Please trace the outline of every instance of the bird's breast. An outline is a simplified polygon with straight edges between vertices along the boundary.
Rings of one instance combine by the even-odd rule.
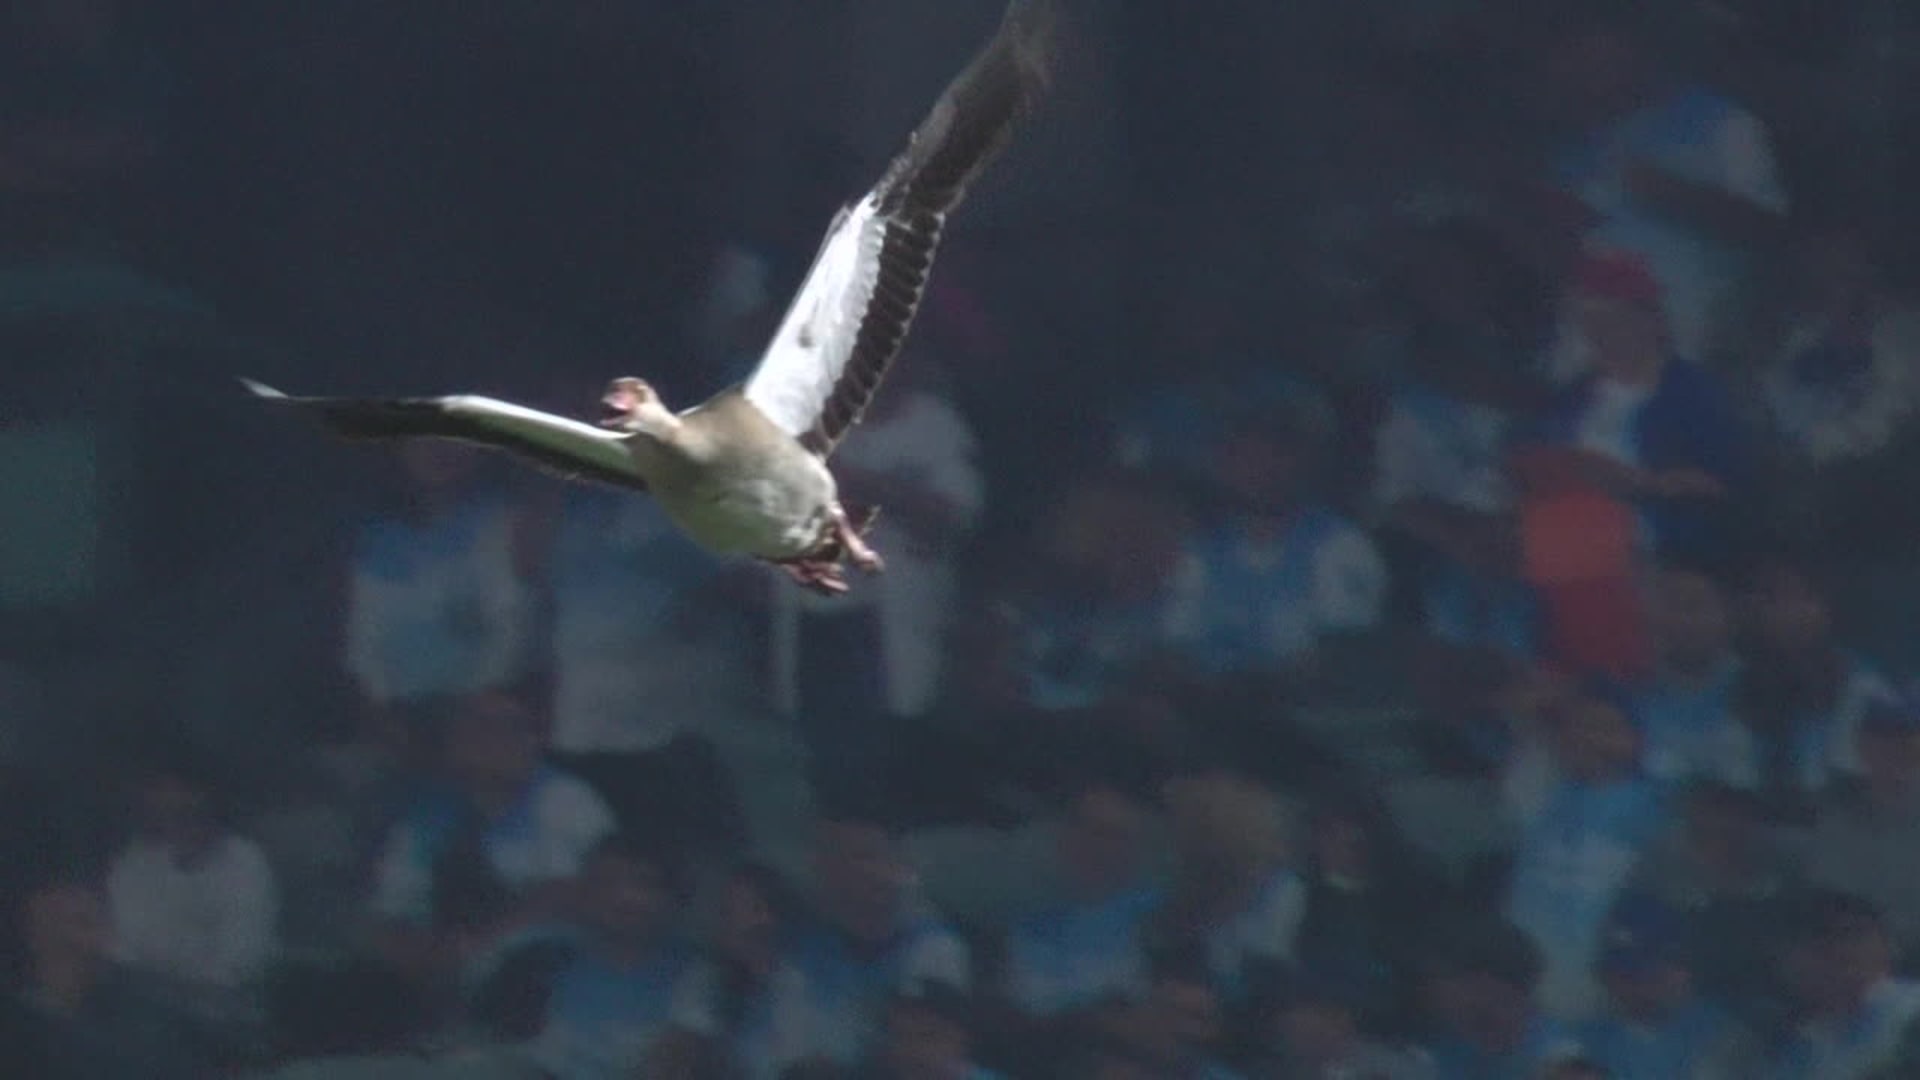
[[[714,551],[783,559],[803,555],[817,547],[829,525],[835,492],[832,478],[823,465],[809,455],[805,462],[752,463],[746,467],[705,469],[682,483],[665,486],[656,492],[664,509],[692,538]]]

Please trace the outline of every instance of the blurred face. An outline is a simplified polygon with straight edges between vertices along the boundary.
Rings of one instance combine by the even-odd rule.
[[[1667,570],[1660,575],[1651,612],[1653,629],[1664,656],[1669,663],[1684,670],[1696,669],[1716,662],[1726,655],[1731,633],[1729,612],[1724,595],[1713,581],[1703,575],[1687,571]]]
[[[1631,385],[1646,385],[1658,378],[1666,359],[1664,318],[1658,307],[1590,294],[1581,294],[1573,297],[1572,318],[1581,338],[1591,346],[1592,363],[1599,374],[1616,382]]]
[[[142,793],[141,806],[143,814],[142,827],[148,834],[171,850],[176,858],[185,858],[204,850],[218,834],[208,795],[178,778],[169,776],[150,779]]]
[[[1085,895],[1098,896],[1128,884],[1138,870],[1144,838],[1144,815],[1140,809],[1120,793],[1104,789],[1095,789],[1082,794],[1062,828],[1059,855],[1072,886]]]
[[[744,878],[736,878],[728,884],[721,901],[722,906],[719,942],[721,949],[735,959],[756,967],[772,957],[779,928],[774,905],[756,884]]]
[[[1239,778],[1222,774],[1205,774],[1175,779],[1166,786],[1175,846],[1179,855],[1181,873],[1188,883],[1206,892],[1227,893],[1254,885],[1272,870],[1284,851],[1275,808],[1268,792]]]
[[[1092,486],[1074,491],[1055,510],[1047,530],[1045,545],[1046,552],[1061,569],[1091,579],[1101,575],[1114,528],[1122,516],[1122,498],[1118,492],[1105,486]]]
[[[970,1055],[970,1040],[963,1026],[931,1009],[908,1003],[895,1003],[889,1014],[886,1054],[891,1064],[905,1076],[943,1076],[967,1061]]]
[[[1920,737],[1910,732],[1876,730],[1862,731],[1862,768],[1871,789],[1889,795],[1896,795],[1912,791],[1920,780]]]
[[[1205,984],[1178,979],[1164,979],[1155,986],[1152,997],[1152,1005],[1168,1047],[1187,1049],[1209,1046],[1219,1037],[1221,1030],[1218,999],[1213,989]]]
[[[82,883],[63,883],[38,890],[27,899],[24,912],[24,932],[28,951],[38,966],[94,962],[104,956],[108,947],[108,928],[104,900],[98,890]]]
[[[1251,511],[1282,511],[1292,503],[1298,493],[1303,465],[1302,454],[1288,439],[1269,433],[1248,431],[1229,437],[1219,451],[1214,464],[1215,478],[1228,497]]]
[[[671,910],[672,900],[662,871],[656,866],[623,853],[602,852],[585,868],[584,881],[588,918],[594,927],[609,938],[620,943],[641,943],[652,937],[659,931]]]
[[[1753,596],[1755,629],[1769,646],[1782,651],[1798,651],[1817,647],[1827,642],[1830,629],[1830,613],[1824,598],[1807,578],[1797,572],[1781,569],[1768,574],[1759,584]]]
[[[1459,1032],[1466,1030],[1472,1006],[1472,983],[1466,974],[1448,971],[1436,971],[1425,975],[1419,982],[1418,993],[1422,1010],[1440,1030]]]
[[[1462,1034],[1467,1039],[1489,1053],[1507,1053],[1524,1037],[1530,1007],[1528,994],[1491,973],[1469,973],[1461,978]]]
[[[1171,571],[1186,537],[1186,519],[1176,506],[1155,495],[1100,483],[1079,489],[1058,507],[1049,523],[1042,544],[1051,562],[1074,582],[1120,599],[1152,594]]]
[[[912,876],[893,836],[880,826],[837,822],[824,825],[819,870],[826,890],[853,932],[881,935],[891,932]]]
[[[1289,1055],[1301,1062],[1335,1062],[1348,1050],[1353,1040],[1355,1026],[1351,1013],[1344,1009],[1324,1004],[1303,1004],[1285,1009],[1280,1016],[1280,1033]]]
[[[1833,936],[1828,947],[1836,988],[1849,1001],[1856,1001],[1879,982],[1890,974],[1892,966],[1892,947],[1888,935],[1877,926],[1862,926]]]
[[[1584,696],[1576,696],[1561,707],[1556,724],[1556,753],[1561,768],[1572,778],[1589,781],[1611,779],[1630,769],[1638,754],[1639,738],[1631,723],[1619,709],[1604,701]]]
[[[1368,877],[1370,868],[1370,842],[1364,824],[1350,817],[1330,814],[1316,823],[1312,837],[1314,856],[1322,872],[1328,875],[1362,881]]]

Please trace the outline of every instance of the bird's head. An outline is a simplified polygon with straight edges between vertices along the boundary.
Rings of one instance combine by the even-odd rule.
[[[649,383],[634,377],[622,377],[612,380],[601,401],[607,410],[600,421],[602,427],[633,434],[644,433],[657,435],[672,427],[677,421],[672,412],[668,410]]]

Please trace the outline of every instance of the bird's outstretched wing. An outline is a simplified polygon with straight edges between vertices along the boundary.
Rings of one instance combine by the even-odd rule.
[[[365,440],[433,438],[461,441],[507,451],[570,479],[589,480],[633,490],[647,490],[619,433],[495,399],[472,395],[402,398],[374,398],[290,396],[251,379],[241,379],[246,388],[263,399],[312,411],[333,431],[346,438]]]
[[[814,262],[758,367],[743,385],[746,398],[777,425],[824,458],[860,418],[901,347],[919,305],[947,214],[963,199],[970,184],[1006,146],[1015,127],[1044,90],[1055,15],[1051,0],[1012,0],[993,39],[951,83],[873,189],[835,217]]]

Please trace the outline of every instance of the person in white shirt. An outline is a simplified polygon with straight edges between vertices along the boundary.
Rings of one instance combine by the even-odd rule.
[[[528,674],[535,609],[516,558],[516,511],[507,498],[484,482],[476,450],[435,441],[420,441],[398,450],[403,489],[392,510],[370,516],[358,529],[348,573],[344,632],[346,672],[368,703],[377,709],[404,710],[515,683]]]
[[[211,994],[243,992],[258,985],[266,973],[276,942],[278,899],[269,864],[256,844],[221,823],[212,786],[188,766],[162,763],[148,770],[138,792],[139,826],[133,841],[113,858],[107,882],[115,952],[119,961],[133,971]]]

